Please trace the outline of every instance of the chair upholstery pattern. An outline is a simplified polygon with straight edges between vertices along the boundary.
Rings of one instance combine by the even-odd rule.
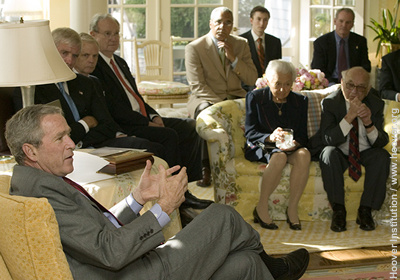
[[[0,251],[2,258],[0,258],[0,279],[21,279],[25,280],[34,279],[73,279],[72,275],[61,244],[58,225],[53,208],[51,206],[45,198],[33,198],[18,196],[12,196],[8,194],[10,176],[2,175],[0,178],[0,222],[1,227],[0,242]]]
[[[245,159],[243,149],[245,142],[244,130],[245,114],[245,99],[228,100],[215,104],[202,111],[197,118],[196,128],[200,136],[207,141],[214,188],[215,201],[221,203],[233,206],[247,220],[252,219],[252,212],[259,198],[259,194],[261,178],[266,165],[260,162],[251,162]],[[330,220],[332,213],[323,185],[319,163],[313,161],[310,165],[309,178],[305,190],[299,203],[299,219],[304,220]],[[270,214],[274,220],[285,220],[289,194],[289,180],[291,165],[287,164],[283,170],[281,179],[277,188],[272,194],[269,201]],[[349,220],[355,220],[359,201],[363,190],[364,176],[356,183],[348,175],[346,171],[344,175],[345,183],[345,199]],[[318,130],[321,110],[319,107],[319,115],[315,106],[320,106],[320,101],[336,88],[326,90],[316,94],[312,92],[304,92],[311,100],[309,106],[308,133],[314,133]],[[376,219],[387,219],[389,215],[390,197],[390,177],[387,183],[388,192],[384,204],[380,210],[373,213]],[[312,99],[318,97],[318,101]],[[363,166],[363,173],[366,173]]]

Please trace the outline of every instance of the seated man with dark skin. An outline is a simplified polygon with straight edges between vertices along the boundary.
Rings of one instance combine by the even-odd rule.
[[[109,210],[104,208],[88,194],[82,195],[82,187],[64,177],[73,171],[73,157],[75,145],[69,136],[71,130],[58,107],[46,105],[33,105],[20,110],[6,123],[6,137],[8,145],[18,164],[14,167],[9,194],[32,197],[45,197],[53,208],[59,225],[61,242],[74,279],[120,279],[274,279],[299,279],[308,267],[309,255],[305,249],[299,249],[281,258],[273,258],[264,251],[258,234],[232,207],[219,204],[212,204],[194,219],[190,224],[169,240],[165,241],[161,230],[169,221],[169,215],[184,201],[188,180],[185,167],[175,166],[166,170],[160,165],[158,174],[154,175],[150,174],[151,164],[149,160],[138,184],[129,196]],[[158,201],[149,211],[140,216],[139,212],[144,204],[152,199]],[[179,174],[172,174],[180,169]]]

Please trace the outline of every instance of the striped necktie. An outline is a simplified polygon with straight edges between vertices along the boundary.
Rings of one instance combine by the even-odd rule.
[[[353,127],[350,131],[349,148],[349,153],[348,157],[349,163],[349,176],[356,182],[358,181],[361,176],[360,154],[359,149],[358,127],[358,123],[357,118],[355,118],[352,123]]]
[[[265,57],[264,49],[262,43],[262,38],[258,38],[257,40],[258,44],[257,52],[260,63],[261,68],[264,69],[264,65]]]

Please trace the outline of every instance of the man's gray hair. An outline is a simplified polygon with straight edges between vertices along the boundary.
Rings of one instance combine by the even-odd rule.
[[[99,32],[98,25],[99,21],[109,18],[113,20],[117,23],[118,26],[120,26],[120,24],[117,19],[115,19],[112,15],[107,13],[108,14],[97,13],[92,19],[89,26],[89,31]]]
[[[279,59],[275,60],[270,61],[266,69],[265,73],[267,80],[271,81],[273,77],[274,76],[278,73],[283,74],[291,74],[292,76],[292,81],[294,82],[296,78],[297,74],[297,72],[295,68],[291,62],[286,61]]]
[[[210,16],[210,20],[212,20],[216,17],[221,15],[222,14],[227,12],[231,14],[231,15],[233,19],[233,14],[231,10],[229,8],[225,7],[218,7],[216,8],[212,11]]]
[[[26,156],[22,148],[25,143],[38,147],[42,144],[42,140],[44,136],[44,133],[41,126],[42,119],[47,115],[51,115],[56,114],[63,115],[62,111],[59,107],[47,105],[39,104],[26,107],[20,110],[9,119],[6,124],[5,137],[9,148],[15,159],[18,164],[23,165]]]
[[[56,46],[57,46],[61,43],[77,46],[81,49],[81,40],[79,34],[74,30],[70,28],[66,27],[61,27],[63,28],[58,28],[52,31],[52,34],[53,40]]]
[[[363,68],[364,67],[358,66],[356,66],[349,69],[342,71],[342,80],[346,82],[347,81],[347,77],[351,72],[358,71],[362,72],[365,77],[366,81],[366,86],[370,86],[370,73]]]
[[[97,40],[89,34],[84,32],[81,32],[79,35],[83,44],[83,42],[95,44],[99,49],[99,44]]]
[[[339,14],[344,11],[345,12],[352,14],[353,18],[353,22],[355,19],[355,15],[354,11],[350,8],[342,8],[337,10],[335,15],[335,19],[337,19]]]

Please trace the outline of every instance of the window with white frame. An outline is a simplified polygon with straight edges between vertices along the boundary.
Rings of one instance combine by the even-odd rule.
[[[174,79],[186,83],[184,63],[184,47],[191,41],[209,32],[209,17],[212,10],[219,6],[227,6],[233,10],[235,26],[234,33],[238,35],[250,29],[249,15],[252,8],[257,5],[263,5],[271,12],[271,19],[265,32],[280,38],[283,46],[283,58],[292,62],[297,66],[309,67],[312,57],[313,41],[321,35],[334,30],[333,19],[337,9],[344,7],[351,7],[356,13],[354,32],[363,35],[363,18],[364,0],[284,0],[280,1],[272,0],[259,1],[253,0],[120,0],[108,0],[108,8],[110,13],[121,22],[121,46],[120,53],[126,60],[131,69],[133,69],[132,38],[135,37],[140,41],[151,39],[155,39],[167,42],[172,35],[174,39]]]

